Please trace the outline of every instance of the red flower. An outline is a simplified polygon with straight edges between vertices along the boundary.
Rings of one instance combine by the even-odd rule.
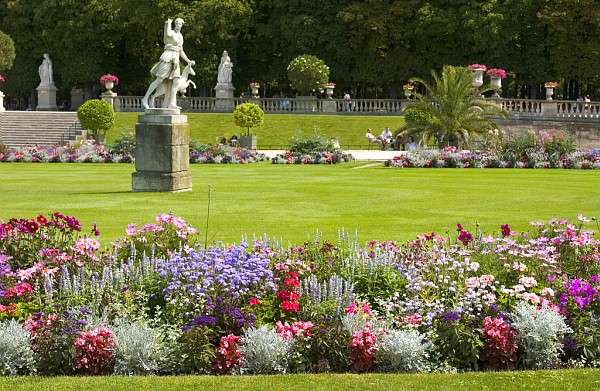
[[[41,215],[37,216],[36,220],[40,225],[45,226],[48,222],[48,221],[45,216],[40,214]]]
[[[458,236],[458,240],[464,245],[466,246],[467,245],[474,240],[473,235],[469,232],[465,230],[461,230]]]
[[[511,230],[508,224],[503,224],[502,226],[501,224],[501,229],[502,235],[503,237],[507,237],[511,235]]]
[[[253,306],[258,305],[262,304],[261,303],[260,299],[254,296],[249,299],[249,305]]]
[[[298,302],[284,301],[279,305],[284,312],[289,313],[294,312],[292,313],[298,312],[300,308]]]
[[[286,291],[278,291],[276,295],[279,300],[282,301],[289,300],[290,298],[290,292]]]

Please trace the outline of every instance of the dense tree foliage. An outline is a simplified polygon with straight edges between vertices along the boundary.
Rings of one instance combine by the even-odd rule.
[[[441,70],[443,65],[465,65],[474,62],[505,68],[511,73],[505,84],[504,95],[524,97],[541,97],[543,82],[550,80],[561,80],[563,86],[559,92],[565,99],[588,93],[600,100],[600,8],[596,0],[241,0],[12,0],[0,0],[0,29],[14,38],[17,54],[6,88],[11,96],[28,96],[37,84],[37,68],[44,52],[49,52],[54,62],[56,82],[64,95],[73,87],[98,89],[97,76],[108,72],[118,74],[123,81],[119,93],[142,93],[150,77],[148,71],[162,51],[162,25],[166,17],[184,17],[185,50],[195,62],[200,94],[210,94],[215,82],[218,59],[223,50],[228,50],[234,63],[234,83],[242,92],[251,80],[261,81],[268,95],[281,92],[291,93],[286,74],[286,65],[299,54],[308,53],[323,59],[331,68],[330,79],[338,84],[337,93],[350,92],[355,96],[378,97],[398,97],[404,82],[414,76],[427,77],[431,70]]]

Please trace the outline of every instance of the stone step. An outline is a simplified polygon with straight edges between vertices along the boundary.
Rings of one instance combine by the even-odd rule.
[[[7,111],[0,114],[0,143],[12,147],[16,147],[30,145],[42,145],[46,146],[57,145],[73,140],[82,135],[84,131],[80,124],[76,112],[25,112]]]

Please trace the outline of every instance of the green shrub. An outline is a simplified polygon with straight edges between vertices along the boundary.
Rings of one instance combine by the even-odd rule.
[[[113,143],[109,146],[109,149],[112,154],[118,154],[125,155],[127,154],[133,156],[135,153],[136,143],[136,139],[134,134],[130,133],[122,133],[120,138],[119,138]]]
[[[115,113],[113,107],[108,103],[102,100],[94,99],[86,101],[78,110],[77,114],[83,128],[91,132],[93,138],[97,141],[101,141],[104,139],[106,132],[113,127],[115,120]]]
[[[10,36],[0,31],[0,71],[4,71],[9,70],[12,66],[16,55],[14,43]]]
[[[247,129],[247,134],[250,135],[250,128],[261,126],[264,122],[264,113],[262,109],[257,104],[251,103],[244,103],[237,106],[234,111],[233,115],[236,126],[242,127]]]
[[[291,152],[296,153],[302,155],[309,155],[315,153],[327,151],[328,152],[334,152],[335,150],[332,142],[328,140],[317,134],[310,136],[296,136],[291,139],[288,150]]]
[[[288,78],[292,87],[303,94],[320,89],[323,85],[329,81],[329,68],[324,61],[312,55],[300,55],[291,61],[287,69]]]

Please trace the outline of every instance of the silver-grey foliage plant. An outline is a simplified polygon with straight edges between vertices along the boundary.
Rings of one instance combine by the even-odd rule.
[[[523,353],[523,365],[527,368],[552,368],[556,366],[559,361],[559,356],[562,350],[562,340],[565,334],[572,331],[566,324],[563,316],[546,307],[539,309],[523,302],[519,302],[512,317],[513,326],[517,329],[519,345]]]
[[[378,368],[384,371],[397,372],[419,372],[428,371],[430,367],[428,360],[428,349],[429,345],[418,331],[414,330],[391,330],[378,338],[376,345],[376,361]]]
[[[288,367],[288,360],[290,356],[293,341],[284,341],[275,331],[272,327],[262,326],[259,328],[249,328],[241,340],[240,349],[243,358],[242,365],[242,373],[255,374],[262,374],[285,373]]]
[[[31,348],[30,341],[30,334],[15,320],[0,322],[0,375],[6,376],[29,375],[35,373],[35,361],[34,354]]]
[[[159,342],[158,332],[145,324],[138,321],[139,322],[129,323],[123,322],[112,328],[115,341],[115,362],[114,373],[120,375],[142,375],[153,374],[157,372],[160,347]]]

